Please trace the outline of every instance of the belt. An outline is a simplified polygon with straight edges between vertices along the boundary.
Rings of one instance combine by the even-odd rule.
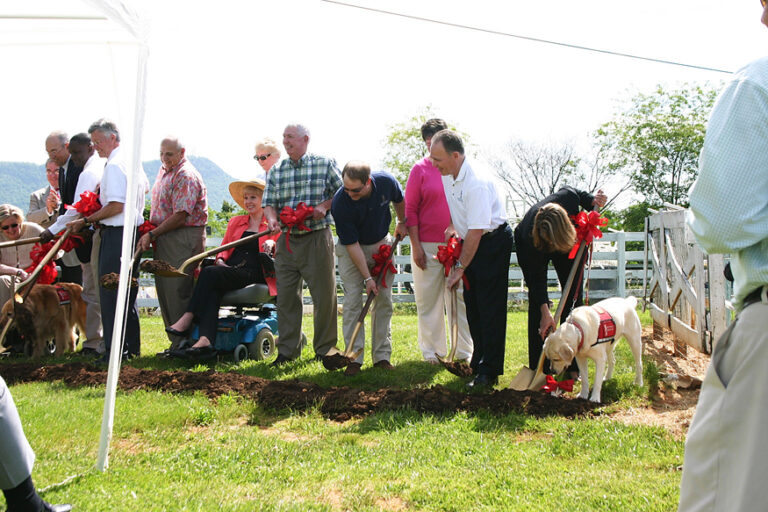
[[[509,223],[505,222],[492,231],[489,232],[482,235],[481,239],[486,240],[487,240],[494,237],[495,236],[499,233],[505,230]]]
[[[743,307],[745,308],[750,305],[754,303],[762,301],[761,295],[764,291],[768,295],[768,285],[764,285],[757,288],[748,294],[745,298],[743,303]]]

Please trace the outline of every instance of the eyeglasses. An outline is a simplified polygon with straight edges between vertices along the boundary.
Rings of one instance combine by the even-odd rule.
[[[344,187],[344,191],[348,193],[352,193],[357,194],[361,192],[362,192],[365,187],[365,185],[363,185],[363,186],[352,189]]]
[[[17,223],[11,223],[13,224],[2,226],[0,226],[0,230],[1,229],[4,231],[6,231],[11,228],[15,228],[14,229],[19,227],[19,224]]]
[[[265,155],[254,155],[254,160],[257,160],[264,161],[271,156],[271,153],[269,153]]]

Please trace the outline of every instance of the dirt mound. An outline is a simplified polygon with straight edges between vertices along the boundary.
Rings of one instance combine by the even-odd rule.
[[[235,373],[171,371],[140,369],[126,366],[121,369],[119,387],[124,390],[149,389],[168,392],[201,391],[211,398],[230,393],[236,393],[254,400],[271,409],[303,411],[318,404],[323,415],[331,420],[342,421],[380,411],[407,408],[424,413],[449,413],[463,410],[470,412],[486,411],[496,414],[517,412],[540,417],[552,415],[571,417],[586,415],[600,405],[580,399],[556,398],[544,393],[522,392],[506,389],[483,395],[468,395],[439,386],[406,390],[395,388],[386,388],[370,391],[344,387],[323,388],[315,384],[293,380],[283,381],[272,381]],[[97,386],[106,384],[107,370],[83,363],[68,363],[40,367],[32,363],[0,364],[0,374],[9,384],[33,381],[61,381],[70,386]]]

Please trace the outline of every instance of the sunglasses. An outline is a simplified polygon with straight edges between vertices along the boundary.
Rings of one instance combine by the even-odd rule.
[[[264,161],[271,156],[271,153],[269,153],[265,155],[254,155],[254,160],[257,160]]]
[[[11,228],[18,228],[20,224],[16,223],[11,223],[13,224],[2,226],[0,226],[0,230],[1,229],[4,231],[6,231]]]
[[[361,186],[363,187],[354,188],[354,189],[344,187],[344,191],[348,193],[352,193],[356,194],[362,192],[365,187],[365,185]]]

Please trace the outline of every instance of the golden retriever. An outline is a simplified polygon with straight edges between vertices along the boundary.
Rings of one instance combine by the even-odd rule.
[[[81,333],[85,333],[86,317],[86,305],[81,296],[82,286],[72,283],[60,283],[56,285],[35,285],[25,300],[21,302],[22,297],[18,294],[4,305],[0,314],[0,331],[4,328],[9,319],[13,317],[13,326],[23,338],[25,353],[36,359],[47,353],[49,340],[55,339],[55,356],[61,356],[66,350],[75,351],[75,335],[74,330],[77,325]]]

